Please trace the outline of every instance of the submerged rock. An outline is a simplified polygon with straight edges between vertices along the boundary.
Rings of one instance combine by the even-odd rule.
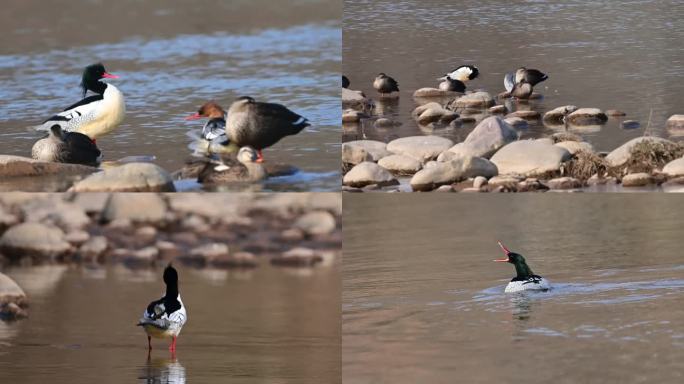
[[[606,122],[607,118],[606,114],[599,109],[595,108],[581,108],[571,113],[567,117],[567,122],[574,125],[580,126],[587,125],[591,125],[602,124]]]
[[[373,162],[369,162],[365,161],[355,166],[343,177],[343,184],[349,186],[360,188],[367,185],[376,184],[380,186],[394,185],[398,184],[398,182],[391,173]]]
[[[575,178],[569,177],[562,177],[558,178],[555,178],[548,181],[547,185],[550,189],[554,190],[577,189],[582,187],[583,183],[579,180]]]
[[[363,93],[364,92],[342,88],[342,94],[341,96],[342,100],[342,104],[344,108],[352,108],[362,110],[369,108],[372,104],[371,100],[366,97]]]
[[[131,163],[107,169],[91,175],[76,183],[70,190],[74,192],[174,192],[175,189],[171,175],[166,171],[158,166],[150,163]]]
[[[45,225],[41,223],[33,223],[23,223],[10,228],[0,238],[0,251],[5,256],[11,260],[18,260],[24,257],[28,257],[39,260],[51,260],[61,256],[71,251],[72,247],[65,239],[64,232],[58,228]]]
[[[532,140],[525,140],[511,143],[503,147],[492,156],[491,160],[498,168],[500,174],[518,174],[528,176],[541,176],[551,172],[559,172],[561,164],[571,158],[570,152],[563,148],[540,141]]]
[[[387,150],[393,153],[411,157],[423,163],[436,158],[442,152],[453,146],[453,142],[448,139],[436,136],[411,136],[397,139],[390,142],[387,146]]]
[[[352,164],[355,165],[365,161],[369,161],[376,162],[382,158],[390,154],[390,152],[386,150],[387,144],[379,141],[371,140],[357,140],[355,141],[346,142],[342,144],[342,159],[344,163]]]
[[[634,120],[626,120],[621,123],[621,127],[624,129],[635,129],[640,127],[640,123],[638,121]]]
[[[349,109],[344,111],[343,110],[342,118],[342,122],[345,123],[357,123],[361,121],[361,118],[366,117],[363,113],[353,109]]]

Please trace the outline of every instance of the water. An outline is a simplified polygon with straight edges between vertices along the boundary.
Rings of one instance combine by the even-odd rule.
[[[417,88],[437,86],[436,78],[462,64],[476,64],[482,76],[469,84],[469,89],[483,89],[495,95],[503,91],[503,75],[521,66],[540,69],[551,77],[534,89],[545,97],[525,103],[508,105],[513,109],[531,109],[543,112],[562,105],[622,110],[628,114],[623,118],[612,118],[603,126],[572,129],[600,151],[610,151],[629,140],[644,134],[650,118],[649,134],[670,137],[664,126],[667,118],[684,110],[684,54],[681,43],[684,39],[684,28],[679,20],[684,11],[684,4],[678,1],[622,1],[600,2],[578,0],[559,3],[538,0],[494,1],[460,1],[434,0],[420,1],[346,0],[344,11],[343,72],[351,79],[351,89],[360,89],[377,101],[377,112],[403,124],[395,129],[376,129],[369,120],[361,128],[345,130],[344,140],[366,138],[384,141],[409,135],[437,134],[460,143],[475,126],[467,123],[460,129],[421,129],[409,115],[416,105],[411,95]],[[371,81],[381,71],[397,79],[401,91],[399,100],[378,101]],[[538,122],[520,132],[522,138],[547,136],[557,131]],[[625,119],[638,120],[642,126],[637,129],[621,129],[620,122]]]
[[[251,271],[198,270],[179,268],[181,294],[188,311],[188,320],[179,337],[175,357],[169,353],[167,340],[153,340],[153,351],[148,359],[146,335],[136,323],[148,303],[163,293],[162,270],[133,271],[121,266],[111,266],[106,268],[53,266],[12,269],[5,272],[23,287],[30,299],[29,318],[15,322],[0,322],[0,382],[41,383],[45,381],[79,383],[150,383],[154,382],[173,383],[329,383],[340,382],[340,294],[338,266],[334,264],[305,271],[296,271],[265,266]]]
[[[567,195],[465,196],[433,195],[429,198],[402,194],[357,196],[352,194],[344,195],[343,333],[343,375],[345,383],[395,383],[512,382],[631,382],[680,382],[684,376],[684,260],[681,253],[681,201],[674,196],[650,195]],[[549,279],[553,289],[544,293],[503,294],[504,287],[514,274],[513,266],[490,261],[503,256],[495,241],[499,240],[525,257],[533,271]]]
[[[26,129],[80,99],[79,85],[82,67],[93,62],[102,61],[110,72],[122,77],[112,81],[125,95],[127,114],[123,124],[113,133],[97,140],[106,160],[114,160],[133,155],[155,155],[157,164],[170,171],[178,170],[190,154],[191,136],[199,134],[204,121],[185,121],[184,117],[193,113],[206,101],[213,99],[226,108],[239,96],[249,95],[258,100],[281,103],[311,120],[312,126],[299,134],[286,138],[265,152],[266,160],[297,166],[305,175],[285,182],[256,184],[251,190],[338,190],[340,185],[339,162],[339,76],[341,61],[341,4],[332,0],[304,2],[226,2],[205,3],[207,9],[178,1],[166,2],[160,7],[139,7],[138,3],[128,1],[106,6],[110,17],[120,21],[102,20],[101,5],[94,7],[91,1],[79,0],[74,9],[34,1],[33,8],[44,8],[35,17],[46,22],[40,26],[33,18],[23,23],[9,22],[0,27],[0,35],[9,36],[0,55],[0,153],[29,156],[32,145],[41,136]],[[15,12],[21,12],[23,5],[17,3]],[[130,9],[136,9],[136,15],[130,15]]]

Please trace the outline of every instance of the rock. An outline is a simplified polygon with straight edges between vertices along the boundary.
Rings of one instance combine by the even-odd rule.
[[[152,240],[156,237],[158,232],[156,228],[151,226],[145,226],[138,228],[135,232],[135,236],[147,241],[151,241]]]
[[[649,174],[645,173],[635,173],[626,175],[622,179],[622,185],[625,187],[634,187],[647,186],[653,182],[653,178]]]
[[[528,178],[518,183],[517,187],[517,192],[533,192],[546,191],[550,188],[541,183],[538,179],[534,178]]]
[[[605,111],[605,112],[607,116],[625,116],[626,114],[627,113],[618,110],[612,109],[608,110]]]
[[[19,285],[12,279],[8,276],[0,272],[0,306],[9,303],[15,303],[23,305],[27,304],[27,298],[25,293]]]
[[[589,125],[602,124],[607,121],[607,116],[600,109],[594,108],[579,108],[567,116],[567,122],[571,124],[580,126],[585,125]]]
[[[486,186],[488,182],[486,178],[482,176],[478,176],[474,178],[473,183],[473,188],[480,189],[485,186]]]
[[[638,121],[634,120],[626,120],[621,123],[621,127],[624,129],[635,129],[640,127],[640,123]]]
[[[556,146],[561,147],[567,150],[573,155],[578,152],[582,151],[594,153],[594,149],[592,145],[586,142],[568,141],[563,141],[555,144]]]
[[[159,254],[159,250],[153,246],[149,246],[141,249],[132,251],[128,250],[121,250],[117,249],[114,255],[119,258],[130,268],[145,268],[154,265],[155,262]]]
[[[639,143],[647,141],[667,143],[675,144],[668,140],[656,137],[648,136],[641,136],[643,137],[638,137],[631,140],[609,153],[605,158],[609,165],[613,167],[621,166],[625,164],[630,159],[631,155],[631,151],[634,146]]]
[[[514,118],[520,118],[528,120],[535,120],[539,118],[541,114],[537,111],[529,110],[517,110],[519,111],[512,112],[505,116],[505,119]]]
[[[477,188],[472,187],[468,187],[461,190],[462,193],[475,193],[486,192],[482,190]]]
[[[446,111],[442,111],[435,109],[428,109],[418,116],[417,120],[419,124],[424,126],[439,121],[442,117]]]
[[[486,92],[479,91],[467,94],[455,100],[452,104],[453,107],[460,108],[487,108],[493,106],[495,102],[494,98],[490,94]]]
[[[176,258],[180,255],[180,250],[178,246],[174,243],[170,241],[160,240],[156,241],[154,246],[158,249],[159,254],[158,258],[164,261],[168,261],[172,260]]]
[[[393,121],[387,118],[380,118],[375,121],[374,126],[377,128],[392,128],[397,124]]]
[[[550,189],[557,190],[573,189],[577,189],[582,187],[582,183],[580,180],[570,177],[562,177],[558,178],[555,178],[548,181],[547,184]]]
[[[200,257],[207,261],[209,261],[220,256],[228,255],[229,251],[228,245],[221,243],[208,243],[210,244],[205,244],[198,247],[194,248],[190,251],[190,256]]]
[[[365,161],[377,162],[382,158],[390,154],[386,149],[387,144],[379,141],[369,140],[359,140],[342,143],[342,159],[344,163],[355,165]]]
[[[181,226],[183,229],[195,231],[193,232],[198,233],[203,233],[211,231],[212,227],[208,224],[204,217],[200,216],[196,214],[190,214],[181,219]]]
[[[89,233],[85,231],[81,230],[72,230],[65,235],[65,240],[70,243],[76,246],[78,246],[86,242],[90,237]]]
[[[552,139],[547,137],[542,138],[534,139],[537,142],[542,143],[546,145],[553,145],[554,143]]]
[[[53,200],[49,199],[36,199],[21,206],[21,210],[27,222],[40,222],[44,224],[52,224],[64,229],[79,229],[89,225],[91,220],[79,206],[73,203],[64,201],[60,199]]]
[[[498,168],[500,174],[518,174],[528,176],[534,176],[543,175],[549,172],[558,172],[563,162],[568,160],[572,157],[569,151],[560,147],[539,141],[525,140],[511,143],[503,147],[492,156],[491,160]]]
[[[470,155],[480,157],[489,158],[492,154],[505,145],[518,139],[518,133],[507,123],[498,117],[493,116],[487,118],[480,122],[466,138],[463,143],[463,148],[451,148],[450,151],[465,151]]]
[[[418,98],[423,97],[423,98],[438,97],[444,97],[456,95],[461,94],[457,92],[445,91],[435,88],[428,87],[424,87],[419,89],[414,92],[413,96]]]
[[[87,175],[92,173],[98,171],[98,168],[82,165],[39,161],[34,159],[20,156],[8,155],[0,155],[0,177],[21,177],[34,176],[57,175]]]
[[[125,194],[120,193],[112,195],[101,217],[106,221],[113,221],[121,219],[126,219],[137,222],[157,223],[166,219],[167,205],[165,201],[157,194]]]
[[[498,189],[503,187],[505,189],[513,191],[517,190],[518,183],[522,180],[517,177],[509,175],[499,175],[489,179],[487,184],[490,190]]]
[[[278,256],[271,259],[271,264],[279,266],[302,267],[307,267],[312,266],[324,259],[321,256],[317,255],[315,251],[311,249],[302,247],[298,247],[290,250]]]
[[[87,214],[98,214],[103,211],[110,197],[110,193],[82,193],[80,194],[75,194],[72,202],[83,209]]]
[[[425,126],[436,122],[440,122],[444,124],[447,124],[457,118],[458,118],[458,114],[454,113],[454,112],[444,108],[441,104],[434,102],[430,102],[416,107],[412,113],[412,115],[419,124]]]
[[[518,117],[509,117],[504,120],[504,121],[514,128],[517,129],[526,129],[529,127],[529,123],[525,119]]]
[[[304,214],[297,219],[294,224],[294,227],[299,229],[309,236],[324,235],[332,233],[336,227],[336,221],[333,215],[326,211],[313,211]]]
[[[92,261],[98,261],[108,248],[108,242],[106,236],[93,236],[80,246],[78,253],[82,259]]]
[[[668,132],[673,136],[680,136],[684,135],[684,114],[679,114],[677,115],[671,115],[666,122],[666,128]]]
[[[508,110],[507,109],[504,105],[496,105],[489,108],[489,112],[493,114],[503,114],[507,113]]]
[[[237,252],[237,253],[226,255],[222,255],[210,261],[210,266],[217,268],[255,268],[258,264],[256,258],[254,254],[249,252]]]
[[[554,125],[563,124],[563,119],[569,114],[578,110],[578,107],[571,105],[564,106],[558,107],[545,113],[543,118],[543,122]]]
[[[414,191],[427,191],[432,190],[442,185],[449,184],[471,177],[479,176],[490,177],[497,175],[497,168],[493,163],[486,159],[478,157],[468,156],[462,156],[447,162],[439,162],[435,165],[424,169],[415,174],[410,182],[411,186]]]
[[[364,94],[360,91],[353,90],[342,88],[342,96],[341,94],[343,108],[352,108],[362,110],[364,110],[372,106],[372,103],[370,99],[366,98]]]
[[[680,176],[684,176],[684,157],[681,157],[672,161],[668,163],[663,167],[662,172],[668,176],[673,177]]]
[[[343,178],[343,184],[349,186],[360,188],[372,184],[377,184],[381,186],[396,185],[398,182],[391,173],[373,162],[362,162],[351,169]]]
[[[460,123],[459,126],[460,128],[460,125],[470,123],[474,123],[478,120],[474,117],[472,116],[463,116],[451,122],[453,123],[457,121]]]
[[[550,137],[554,143],[558,143],[568,141],[582,142],[583,141],[582,137],[573,133],[567,132],[558,132],[556,133],[555,133]]]
[[[304,240],[305,235],[303,231],[301,229],[297,228],[290,228],[283,230],[280,235],[280,239],[285,242],[290,242],[295,243]]]
[[[450,185],[443,185],[434,190],[436,191],[434,192],[454,192],[454,190],[452,186]]]
[[[451,140],[437,136],[410,136],[396,139],[387,144],[387,150],[393,153],[411,157],[423,163],[429,160],[435,159],[442,152],[450,148],[454,144]]]
[[[0,205],[0,233],[4,232],[6,229],[18,223],[19,222],[19,218],[15,215],[11,213],[6,212],[4,208]]]
[[[414,119],[418,119],[418,117],[424,113],[429,110],[432,110],[437,111],[442,113],[448,110],[443,107],[440,103],[434,102],[430,102],[428,103],[422,104],[418,106],[412,111],[412,115]]]
[[[64,255],[71,250],[71,245],[65,240],[65,236],[61,229],[43,224],[31,222],[27,222],[9,228],[0,238],[0,252],[5,256],[11,260],[18,260],[24,257],[29,257],[40,260],[46,259],[50,260]]]
[[[362,117],[366,117],[365,116],[362,112],[357,111],[353,109],[349,109],[344,111],[343,110],[342,118],[342,122],[345,123],[356,123],[360,122]]]
[[[404,175],[411,175],[415,173],[420,170],[422,166],[421,162],[412,157],[407,156],[403,155],[388,155],[390,156],[383,157],[378,163],[382,168],[386,169],[395,174]]]
[[[93,174],[74,184],[69,191],[78,192],[174,192],[175,189],[171,175],[166,171],[158,166],[150,163],[129,163],[123,165],[105,169],[104,171]]]

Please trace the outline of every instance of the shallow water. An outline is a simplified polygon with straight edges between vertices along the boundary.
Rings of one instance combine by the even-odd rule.
[[[430,199],[401,194],[356,196],[348,193],[344,197],[343,334],[343,375],[345,383],[409,382],[451,383],[455,381],[482,383],[519,381],[524,382],[680,382],[684,374],[684,260],[681,254],[681,201],[675,196],[606,194],[597,199],[595,195],[459,195],[432,195]],[[552,290],[538,293],[503,294],[504,287],[514,274],[513,266],[490,261],[501,256],[496,240],[524,255],[533,271],[551,280]]]
[[[97,140],[106,160],[114,160],[133,155],[151,155],[156,157],[156,163],[171,172],[179,168],[190,154],[191,135],[201,132],[203,121],[184,121],[185,117],[195,112],[204,101],[214,99],[226,108],[238,96],[249,95],[258,100],[281,103],[311,120],[312,126],[295,136],[287,137],[264,153],[267,160],[297,166],[306,176],[283,182],[269,182],[255,186],[254,190],[300,190],[304,189],[339,190],[339,83],[341,40],[340,21],[341,5],[332,0],[279,2],[256,1],[250,5],[219,2],[204,12],[179,1],[165,2],[162,7],[141,8],[141,15],[127,16],[134,4],[123,2],[107,8],[111,17],[128,19],[131,27],[98,19],[102,15],[71,15],[92,8],[90,1],[81,0],[75,5],[78,11],[56,3],[50,3],[51,14],[43,10],[24,24],[13,22],[0,27],[1,34],[16,37],[0,57],[0,136],[0,154],[30,156],[30,148],[40,135],[26,129],[79,99],[79,85],[82,67],[96,61],[104,62],[108,70],[122,78],[112,81],[126,96],[127,117],[115,132]],[[57,19],[59,27],[36,25],[34,18]],[[91,29],[94,37],[75,35],[74,31]],[[138,18],[147,15],[142,27]],[[33,6],[46,8],[42,1]]]
[[[375,129],[370,120],[360,128],[345,130],[344,140],[367,138],[385,141],[409,135],[435,134],[460,142],[476,124],[466,124],[460,129],[421,129],[409,115],[416,105],[411,95],[417,88],[438,86],[436,78],[462,64],[476,64],[482,76],[471,82],[468,89],[483,89],[495,95],[503,91],[503,75],[521,66],[540,69],[550,77],[534,89],[545,98],[511,105],[509,109],[531,109],[543,112],[562,105],[622,110],[628,114],[623,118],[612,118],[603,126],[569,129],[594,145],[597,151],[610,151],[630,139],[644,134],[650,122],[649,134],[670,137],[663,124],[669,116],[683,112],[684,76],[684,54],[680,46],[684,38],[684,29],[679,21],[684,6],[678,1],[622,1],[600,2],[581,0],[560,3],[534,0],[520,1],[465,1],[429,0],[423,1],[345,0],[343,40],[343,72],[351,79],[351,89],[359,89],[376,100],[378,114],[388,116],[403,125],[392,129]],[[397,79],[401,91],[399,100],[377,100],[377,93],[372,87],[372,80],[381,71]],[[522,138],[546,136],[564,128],[550,128],[534,121],[528,129],[520,131]],[[619,122],[627,119],[640,121],[642,127],[635,129],[622,129]]]
[[[103,268],[55,266],[13,269],[5,272],[23,287],[30,299],[29,318],[15,322],[0,322],[0,382],[42,383],[46,382],[94,383],[154,382],[169,383],[201,382],[206,383],[303,383],[340,382],[340,295],[338,266],[332,265],[306,270],[279,269],[266,266],[250,271],[198,270],[179,268],[181,294],[188,311],[188,321],[178,339],[175,357],[169,353],[167,340],[153,340],[153,350],[148,360],[146,335],[135,323],[148,303],[162,293],[161,270],[132,271],[121,266]]]

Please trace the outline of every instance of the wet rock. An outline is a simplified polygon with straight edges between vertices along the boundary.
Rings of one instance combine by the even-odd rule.
[[[312,266],[319,262],[323,261],[323,258],[310,248],[298,247],[285,252],[278,256],[271,259],[271,264],[279,266],[302,267],[307,267]]]
[[[514,118],[519,118],[527,120],[535,120],[539,118],[541,114],[537,111],[529,110],[517,110],[519,111],[512,112],[505,116],[505,119]]]
[[[53,175],[57,174],[62,175],[87,175],[97,171],[97,168],[83,165],[60,163],[46,162],[20,156],[8,155],[0,155],[0,177],[14,177],[37,176]]]
[[[600,185],[613,184],[617,184],[617,179],[614,177],[604,177],[597,175],[599,174],[593,174],[587,181],[587,185],[592,186]]]
[[[605,111],[605,112],[607,116],[625,116],[626,114],[627,113],[618,110],[612,109],[608,110]]]
[[[158,166],[150,163],[131,163],[106,169],[104,171],[93,174],[74,184],[69,190],[75,192],[174,192],[175,189],[171,175],[166,171]]]
[[[521,178],[515,176],[509,175],[499,175],[489,179],[487,184],[490,190],[498,189],[502,187],[513,191],[517,190],[517,186],[521,179]]]
[[[555,178],[548,181],[547,185],[550,189],[555,190],[577,189],[582,187],[582,183],[580,180],[570,177],[561,177],[559,178]]]
[[[258,263],[254,254],[249,252],[238,252],[236,253],[217,256],[215,259],[211,260],[210,265],[216,268],[224,268],[228,269],[233,268],[253,268],[257,267]]]
[[[294,227],[302,230],[306,234],[310,236],[322,235],[329,234],[335,230],[336,226],[336,221],[333,215],[326,211],[313,211],[304,214],[297,219],[294,224]]]
[[[489,112],[493,114],[503,114],[507,113],[508,110],[507,109],[504,105],[496,105],[489,108]]]
[[[373,162],[362,162],[351,169],[343,178],[343,184],[349,186],[360,188],[372,184],[377,184],[383,186],[394,185],[398,184],[398,182],[391,173]]]
[[[359,140],[342,143],[342,159],[344,163],[356,165],[366,161],[376,162],[391,153],[386,149],[387,144],[379,141],[369,140]]]
[[[149,246],[141,249],[131,251],[118,249],[114,253],[115,257],[122,260],[124,264],[130,268],[146,268],[154,265],[159,255],[159,250],[153,246]]]
[[[167,204],[158,194],[125,194],[119,193],[112,195],[102,215],[104,221],[112,221],[120,219],[127,219],[136,222],[140,222],[157,223],[165,220],[167,212]]]
[[[0,272],[0,316],[3,316],[3,306],[7,304],[12,303],[17,304],[21,306],[26,306],[28,302],[25,292],[22,289],[13,279],[6,275]]]
[[[563,148],[539,141],[525,140],[511,143],[503,147],[492,156],[491,160],[498,168],[500,174],[518,174],[528,176],[532,176],[543,175],[550,172],[558,172],[563,162],[569,160],[571,156],[570,152]]]
[[[550,188],[542,183],[542,182],[535,178],[528,178],[519,182],[517,185],[517,192],[546,192]]]
[[[381,167],[386,169],[395,174],[404,175],[411,175],[415,173],[420,170],[422,166],[421,162],[412,157],[407,156],[403,155],[390,155],[381,159],[378,163]]]
[[[471,116],[462,116],[457,119],[453,121],[452,122],[452,123],[456,122],[460,123],[458,125],[459,128],[462,124],[474,123],[478,121],[477,120],[475,117]]]
[[[341,94],[343,108],[352,108],[362,110],[369,108],[372,104],[371,100],[365,97],[364,92],[342,88],[342,96]]]
[[[529,123],[525,119],[518,117],[509,117],[504,120],[504,121],[514,128],[517,129],[526,129],[529,127]]]
[[[392,140],[387,146],[387,150],[393,153],[411,157],[421,162],[425,162],[436,158],[442,152],[453,146],[453,142],[448,139],[436,136],[411,136]]]
[[[110,193],[81,193],[75,195],[71,202],[80,207],[88,214],[97,214],[101,213],[104,209],[110,197]]]
[[[342,122],[345,123],[356,123],[360,122],[363,117],[367,117],[362,112],[352,109],[348,109],[344,111],[343,110],[342,118]]]
[[[428,87],[424,87],[419,89],[414,92],[413,97],[419,98],[421,97],[425,98],[436,97],[446,97],[461,94],[457,92],[445,91],[435,88]]]
[[[545,123],[554,125],[563,124],[564,117],[578,110],[578,107],[571,105],[567,105],[565,106],[558,107],[545,113],[543,119]]]
[[[78,253],[83,260],[92,261],[99,261],[100,259],[108,248],[108,242],[106,236],[93,236],[80,246]]]
[[[684,176],[684,157],[673,160],[668,163],[663,167],[662,172],[668,176],[673,177],[680,176]]]
[[[459,108],[487,108],[492,106],[496,103],[494,99],[489,93],[480,91],[467,94],[457,99],[452,103],[452,107]]]
[[[440,121],[443,123],[447,124],[458,117],[458,114],[454,113],[454,112],[444,108],[440,103],[433,102],[432,102],[418,106],[412,113],[413,117],[419,124],[424,126],[436,122]]]
[[[411,186],[414,191],[427,191],[432,190],[442,185],[449,184],[471,177],[481,176],[490,177],[497,175],[497,168],[493,163],[486,159],[478,157],[468,156],[462,156],[447,162],[438,162],[433,166],[424,169],[415,174],[410,181]]]
[[[229,255],[229,248],[226,244],[220,243],[208,243],[192,249],[187,256],[178,257],[180,261],[187,265],[202,267],[206,266],[214,260],[220,257],[225,257]]]
[[[684,114],[679,114],[677,115],[671,115],[666,122],[666,128],[669,134],[673,136],[680,136],[684,135]]]
[[[622,179],[622,185],[625,187],[637,187],[646,186],[652,184],[653,180],[652,176],[646,173],[635,173],[626,175]]]
[[[575,111],[569,114],[566,120],[571,124],[579,126],[588,125],[602,124],[606,122],[607,118],[606,114],[599,109],[595,108],[580,108]]]
[[[568,141],[563,141],[555,144],[556,146],[561,147],[565,149],[573,155],[578,152],[582,151],[594,153],[594,149],[592,145],[586,142]]]
[[[582,137],[573,133],[567,132],[557,132],[559,133],[555,133],[550,137],[554,143],[558,143],[568,141],[582,142],[583,141]]]
[[[466,153],[472,156],[488,158],[503,146],[518,139],[518,133],[507,123],[498,117],[493,116],[485,119],[477,125],[464,141],[461,147],[454,147],[448,150],[454,152]]]
[[[640,123],[638,121],[634,120],[626,120],[621,123],[621,127],[624,129],[635,129],[640,127]]]
[[[78,229],[90,224],[90,219],[78,205],[58,199],[36,199],[24,204],[21,208],[24,217],[30,222],[41,222],[48,225],[52,224],[64,229]]]
[[[50,260],[67,254],[71,249],[71,245],[65,240],[65,236],[61,229],[43,224],[39,223],[22,223],[8,229],[0,238],[0,252],[10,260],[18,260],[24,257],[28,257],[39,260]]]
[[[90,237],[89,233],[85,231],[81,230],[72,230],[65,235],[65,240],[70,243],[76,246],[78,246],[86,242]]]
[[[668,140],[656,137],[647,136],[643,136],[631,140],[609,153],[605,158],[609,165],[613,167],[621,166],[625,164],[629,160],[631,156],[631,152],[634,146],[642,142],[657,142],[675,144]]]
[[[395,122],[387,118],[380,118],[375,121],[374,126],[377,128],[392,128],[397,125]]]

